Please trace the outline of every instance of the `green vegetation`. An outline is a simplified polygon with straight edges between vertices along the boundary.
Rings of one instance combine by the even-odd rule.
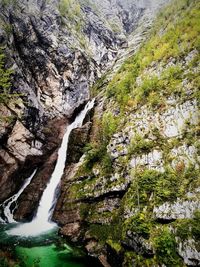
[[[121,232],[120,225],[116,224],[109,224],[105,225],[99,224],[91,224],[89,227],[89,231],[91,235],[97,238],[100,242],[100,243],[105,244],[106,241],[110,243],[112,242],[118,244],[117,249],[118,251],[119,247],[120,234]]]
[[[156,255],[158,259],[158,261],[165,264],[165,266],[169,267],[174,266],[182,266],[182,263],[176,251],[176,243],[174,235],[169,231],[168,227],[163,227],[161,230],[160,228],[157,234],[154,238],[153,243],[154,241],[154,246],[156,250]]]
[[[101,166],[102,172],[102,174],[107,174],[111,173],[112,169],[112,162],[110,157],[108,153],[107,152],[107,146],[109,142],[111,137],[116,131],[116,130],[118,126],[119,118],[115,117],[111,112],[105,112],[103,115],[101,123],[95,123],[97,124],[93,127],[98,127],[98,132],[96,138],[96,140],[87,145],[86,145],[85,149],[86,155],[85,168],[89,170],[91,170],[94,165],[98,162]]]
[[[80,4],[75,0],[60,0],[59,7],[60,12],[62,16],[65,16],[69,18],[70,19],[74,19],[75,16],[80,16],[81,11],[80,6]]]
[[[197,241],[199,241],[200,239],[200,211],[196,211],[194,214],[194,218],[192,219],[187,219],[177,220],[179,221],[175,222],[176,230],[176,235],[182,239],[180,240],[187,240],[188,238],[192,238]]]
[[[112,164],[111,159],[108,153],[107,152],[106,145],[104,144],[93,144],[87,147],[86,155],[85,166],[87,170],[91,170],[94,165],[98,162],[101,164],[101,168],[104,174],[108,174],[111,170],[112,172]]]
[[[1,0],[1,3],[3,7],[10,6],[8,5],[13,5],[17,4],[17,0]]]
[[[98,240],[103,245],[109,244],[116,252],[124,255],[124,266],[170,266],[185,266],[182,260],[178,255],[176,236],[183,241],[192,238],[197,242],[200,237],[200,217],[199,212],[194,213],[194,218],[177,220],[173,222],[168,221],[168,225],[163,225],[161,220],[156,219],[153,210],[155,206],[159,206],[166,202],[175,202],[179,198],[183,200],[191,199],[187,194],[200,186],[199,172],[194,163],[190,163],[190,158],[186,161],[187,155],[179,156],[171,150],[186,145],[194,145],[199,151],[200,147],[198,140],[199,134],[199,126],[185,121],[185,128],[180,136],[172,138],[166,138],[161,130],[150,122],[149,132],[144,135],[137,134],[137,128],[133,121],[139,119],[136,115],[131,122],[132,114],[143,105],[147,105],[153,117],[152,110],[161,113],[168,109],[168,105],[173,106],[170,102],[170,96],[180,104],[187,100],[200,99],[200,77],[198,67],[199,63],[200,39],[199,19],[200,15],[200,1],[175,0],[160,14],[149,39],[136,54],[125,62],[119,71],[108,84],[104,76],[94,88],[94,94],[98,94],[100,87],[106,88],[107,110],[104,115],[93,123],[95,130],[90,144],[85,147],[86,157],[84,168],[79,174],[83,175],[87,169],[88,178],[78,183],[74,189],[74,195],[78,197],[84,197],[88,194],[93,195],[105,188],[123,184],[130,175],[130,184],[127,191],[122,199],[120,207],[111,212],[105,211],[100,212],[91,204],[86,204],[83,210],[84,217],[90,235]],[[119,178],[111,182],[113,163],[107,152],[107,146],[114,133],[122,128],[124,124],[133,127],[136,133],[129,144],[128,155],[118,157],[114,162]],[[145,168],[144,164],[129,172],[129,163],[132,156],[147,154],[157,148],[162,154],[163,171]],[[139,248],[144,246],[144,251],[147,247],[154,252],[147,259],[145,252],[134,253],[131,248],[123,250],[123,245],[129,238],[127,231],[131,231],[137,240]],[[119,118],[114,112],[116,106],[120,107]],[[100,224],[103,220],[109,218],[110,224]],[[95,175],[92,171],[96,166],[98,170]],[[122,146],[117,144],[116,149],[120,151]]]
[[[128,151],[130,155],[135,154],[147,153],[151,151],[154,146],[155,146],[153,141],[150,141],[145,139],[141,136],[138,134],[137,133],[131,141],[131,143],[129,147]]]
[[[14,103],[17,103],[18,98],[23,94],[15,93],[11,92],[11,76],[13,72],[12,70],[8,68],[7,70],[5,67],[5,56],[3,48],[0,47],[0,109],[2,105],[3,106],[7,106]],[[15,119],[15,115],[8,116],[4,116],[0,115],[0,120],[1,122],[10,123]]]
[[[3,104],[7,103],[11,100],[9,99],[13,96],[10,94],[11,80],[11,75],[12,71],[9,69],[5,69],[5,56],[1,47],[0,50],[0,105]]]
[[[149,205],[149,206],[161,204],[167,201],[173,202],[175,200],[179,197],[183,197],[189,189],[194,188],[198,186],[199,176],[198,170],[192,165],[187,168],[183,165],[178,164],[176,170],[168,167],[167,166],[164,172],[160,172],[155,170],[134,170],[132,174],[133,178],[133,182],[126,196],[127,203],[125,204],[128,206],[135,206],[139,208],[143,207],[145,205]]]
[[[83,26],[84,22],[83,13],[82,15],[81,7],[78,1],[76,0],[60,0],[59,5],[58,7],[62,18],[63,25],[69,29],[76,37],[76,38],[79,42],[80,45],[86,49],[86,40],[84,35],[82,31]]]
[[[109,239],[108,241],[107,239],[107,244],[118,253],[122,250],[122,247],[120,243],[118,242],[113,242],[113,240]]]
[[[145,212],[140,212],[133,216],[125,222],[123,232],[124,230],[124,236],[126,235],[126,231],[129,230],[130,230],[135,233],[139,234],[141,236],[146,239],[148,239],[150,235],[151,223],[152,223],[150,218],[148,218],[148,214]]]
[[[134,58],[131,58],[127,60],[121,68],[119,72],[114,77],[108,85],[107,89],[106,94],[108,98],[114,98],[115,101],[119,104],[121,108],[125,107],[125,106],[131,98],[131,95],[132,89],[136,81],[136,79],[139,73],[139,62],[137,54]]]
[[[90,92],[91,91],[92,98],[93,97],[94,97],[98,95],[100,91],[102,91],[108,83],[107,79],[108,71],[107,73],[101,76],[101,78],[99,78],[91,88]]]
[[[184,78],[189,78],[194,85],[193,94],[197,96],[199,85],[199,74],[192,72],[192,69],[199,60],[199,56],[196,56],[189,64],[191,71],[186,73],[178,63],[180,61],[192,50],[200,51],[200,30],[199,26],[200,20],[200,4],[197,0],[192,1],[182,0],[180,1],[176,0],[167,8],[161,13],[156,23],[149,39],[146,43],[133,57],[129,58],[109,84],[107,88],[107,97],[112,98],[120,105],[121,109],[133,108],[139,104],[146,104],[154,108],[158,108],[165,104],[164,98],[175,93],[184,97],[184,89],[181,82]],[[148,68],[153,68],[158,64],[163,67],[165,66],[164,71],[161,71],[161,75],[154,74],[148,75],[144,74]],[[166,67],[167,64],[172,58],[175,63]],[[138,84],[137,76],[141,78],[141,82]]]

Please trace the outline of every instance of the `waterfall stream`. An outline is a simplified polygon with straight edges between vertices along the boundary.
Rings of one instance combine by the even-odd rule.
[[[26,188],[29,185],[37,170],[36,168],[31,175],[31,176],[26,179],[23,185],[19,191],[16,194],[9,198],[4,201],[0,206],[1,209],[3,209],[3,211],[5,219],[1,218],[1,222],[4,223],[12,223],[16,222],[13,217],[14,212],[17,207],[15,206],[13,209],[11,209],[11,205],[13,205],[15,203],[16,206],[16,203],[17,200]]]
[[[89,101],[83,110],[79,114],[74,121],[68,126],[63,138],[61,146],[58,152],[58,156],[55,168],[51,176],[49,183],[44,191],[39,204],[35,218],[29,223],[20,224],[10,230],[7,231],[7,234],[11,235],[22,236],[36,236],[44,232],[50,231],[50,230],[54,229],[57,225],[51,221],[51,219],[56,201],[56,196],[55,194],[60,182],[62,176],[64,171],[67,153],[68,143],[69,137],[72,130],[82,126],[84,119],[88,111],[92,109],[94,105],[95,99]]]

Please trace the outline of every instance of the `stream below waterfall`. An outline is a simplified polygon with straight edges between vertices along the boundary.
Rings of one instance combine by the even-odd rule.
[[[100,266],[96,260],[88,256],[78,247],[72,247],[66,243],[66,241],[57,234],[58,226],[51,219],[57,199],[57,193],[64,170],[66,160],[69,137],[72,130],[78,127],[81,127],[88,111],[92,109],[94,105],[94,99],[89,101],[83,110],[78,115],[75,119],[67,128],[63,138],[62,143],[58,152],[58,156],[55,168],[45,189],[42,196],[35,216],[31,222],[23,223],[16,222],[14,218],[14,212],[17,207],[17,201],[19,197],[30,183],[32,179],[37,173],[37,169],[27,178],[19,191],[15,194],[3,202],[0,206],[1,211],[0,222],[0,267],[6,267],[10,266],[17,267],[94,267]]]

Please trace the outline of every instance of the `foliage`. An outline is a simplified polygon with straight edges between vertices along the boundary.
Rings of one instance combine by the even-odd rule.
[[[164,263],[167,267],[176,266],[181,266],[180,260],[176,251],[176,243],[175,238],[171,232],[169,231],[167,227],[163,227],[165,228],[159,230],[159,232],[154,239],[154,245],[156,250],[156,254],[158,258],[159,262]]]
[[[145,139],[141,136],[138,134],[136,134],[133,139],[132,138],[128,151],[130,155],[134,154],[147,153],[151,151],[154,146],[154,143],[151,141]]]
[[[189,238],[193,238],[194,240],[199,241],[200,239],[200,211],[197,210],[194,214],[194,218],[190,219],[185,219],[179,220],[179,221],[175,223],[176,228],[176,232],[177,236],[178,236],[183,240],[185,240]]]
[[[106,112],[103,114],[102,121],[102,138],[104,143],[108,144],[109,141],[113,134],[116,132],[118,125],[119,118],[115,117],[111,112]]]
[[[84,20],[80,4],[77,0],[60,0],[59,3],[58,8],[61,16],[62,22],[64,27],[68,28],[69,31],[72,32],[76,39],[79,43],[79,45],[85,49],[87,49],[85,36],[82,30],[83,29],[84,21]],[[76,47],[72,45],[71,49],[72,48],[75,49]]]
[[[86,154],[85,167],[88,169],[92,169],[95,163],[99,163],[101,167],[103,174],[107,174],[111,173],[112,169],[112,161],[110,156],[107,152],[107,146],[109,142],[111,137],[116,130],[118,125],[118,118],[117,118],[110,112],[105,112],[102,118],[102,121],[100,125],[98,125],[98,136],[96,142],[94,142],[86,146],[84,150],[85,150]]]
[[[1,0],[1,3],[3,7],[10,6],[8,5],[13,5],[17,4],[17,0]]]
[[[173,201],[180,197],[184,196],[185,192],[187,192],[188,188],[197,187],[199,179],[199,173],[192,164],[187,168],[183,168],[181,171],[177,170],[173,170],[172,168],[166,167],[164,172],[160,172],[155,170],[147,169],[143,171],[141,170],[134,170],[132,174],[133,178],[133,182],[128,192],[126,197],[127,205],[134,205],[140,208],[147,204],[154,205],[161,204],[167,201]]]
[[[200,21],[200,3],[196,0],[192,1],[184,0],[179,1],[175,0],[161,12],[156,21],[149,39],[136,54],[127,60],[109,84],[107,88],[107,97],[112,98],[119,104],[122,109],[127,108],[130,104],[132,99],[138,104],[147,104],[154,108],[164,105],[163,97],[173,94],[183,94],[184,92],[181,83],[184,77],[183,75],[184,70],[176,63],[193,50],[200,50],[200,29],[199,25]],[[165,67],[161,74],[157,76],[153,74],[151,76],[143,75],[148,68],[158,66],[158,64]],[[199,75],[195,76],[195,72],[190,72],[194,89],[195,88],[199,87]],[[167,63],[173,59],[175,64],[166,68]],[[193,58],[193,66],[199,62],[199,58],[197,55],[195,60]],[[137,77],[141,77],[141,84],[138,84]],[[195,90],[195,94],[198,95],[199,90]]]
[[[122,247],[120,243],[118,242],[113,242],[113,240],[112,239],[108,239],[107,242],[108,245],[112,248],[118,253],[121,251]]]
[[[148,218],[147,214],[143,212],[140,212],[133,216],[132,216],[130,220],[126,221],[126,224],[128,228],[128,230],[130,230],[134,232],[147,239],[149,238],[150,232],[151,222]]]
[[[59,5],[59,9],[62,16],[65,16],[71,19],[73,19],[74,16],[80,16],[80,14],[81,12],[79,3],[75,0],[60,0]]]
[[[8,261],[5,259],[0,258],[0,266],[3,267],[9,267]]]
[[[141,80],[143,81],[141,85],[142,86],[137,87],[137,88],[134,93],[135,97],[137,101],[137,102],[141,102],[147,98],[150,94],[151,92],[158,91],[160,89],[159,86],[159,80],[157,76],[152,76],[150,77],[145,77]]]
[[[97,79],[97,80],[93,86],[91,88],[91,93],[92,97],[96,97],[94,96],[98,95],[99,92],[103,90],[104,87],[108,84],[107,77],[108,71],[107,73],[101,76],[101,78]]]
[[[1,47],[0,50],[0,104],[4,103],[8,103],[11,97],[10,93],[11,81],[11,74],[13,72],[9,69],[5,69],[5,56]]]
[[[120,225],[116,224],[109,224],[105,225],[97,224],[91,224],[89,227],[89,231],[91,235],[97,237],[100,242],[105,243],[108,239],[113,240],[113,242],[118,242],[120,239],[120,234],[121,230],[120,229]]]

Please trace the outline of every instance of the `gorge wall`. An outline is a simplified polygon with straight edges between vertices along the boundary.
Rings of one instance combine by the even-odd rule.
[[[149,38],[137,53],[128,59],[111,79],[109,74],[98,82],[93,88],[93,94],[97,95],[97,105],[94,112],[93,121],[89,142],[84,148],[85,153],[79,162],[72,161],[66,171],[63,180],[61,196],[58,202],[54,217],[62,226],[61,233],[75,241],[81,240],[90,254],[98,256],[105,266],[157,266],[199,266],[200,262],[199,232],[200,219],[199,215],[200,203],[199,188],[200,184],[199,165],[199,20],[199,2],[175,1],[159,15],[154,25]],[[73,140],[79,140],[80,130],[74,134],[70,150],[75,151],[76,144]]]
[[[12,83],[8,97],[0,102],[1,119],[0,124],[0,201],[2,202],[19,189],[23,181],[38,166],[37,174],[21,196],[15,214],[16,220],[26,220],[32,218],[42,193],[54,168],[58,148],[67,125],[92,95],[96,97],[96,106],[92,114],[88,114],[85,124],[81,129],[74,130],[70,141],[65,172],[63,176],[60,195],[53,218],[61,227],[60,233],[73,241],[83,243],[90,254],[98,257],[104,266],[177,266],[196,266],[200,264],[199,223],[200,193],[199,160],[199,12],[200,7],[198,1],[171,1],[171,5],[162,10],[152,27],[152,22],[161,7],[166,1],[141,0],[135,1],[128,0],[96,1],[76,0],[26,1],[19,0],[13,1],[3,0],[0,5],[0,30],[1,54],[5,53],[5,67],[12,70],[11,79]]]
[[[33,212],[32,206],[36,207],[43,190],[51,174],[56,158],[56,151],[61,141],[67,122],[72,116],[90,97],[90,87],[113,63],[119,51],[123,51],[128,45],[129,34],[134,31],[140,21],[148,19],[148,23],[144,27],[148,27],[156,11],[155,6],[149,3],[146,9],[144,1],[126,1],[122,3],[117,1],[90,2],[84,1],[11,1],[2,1],[0,5],[1,15],[0,19],[1,27],[0,35],[1,47],[1,55],[6,57],[2,61],[2,66],[5,62],[5,68],[10,70],[12,85],[10,90],[2,88],[0,134],[1,146],[0,151],[1,177],[0,182],[1,188],[0,201],[4,200],[18,190],[25,177],[29,176],[35,166],[39,166],[37,174],[34,178],[33,182],[27,189],[22,196],[19,214],[15,216],[19,219],[30,217]],[[151,12],[151,18],[147,14]],[[157,5],[159,8],[160,1]]]

